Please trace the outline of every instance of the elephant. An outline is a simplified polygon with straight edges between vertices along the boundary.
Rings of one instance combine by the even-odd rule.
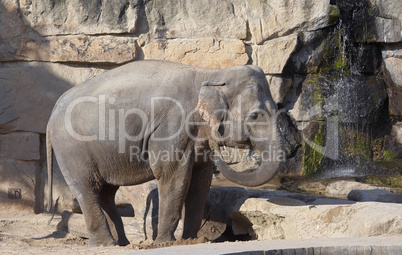
[[[55,156],[65,180],[81,206],[89,236],[89,246],[128,245],[122,221],[116,208],[114,198],[119,186],[138,185],[154,179],[158,180],[159,210],[159,221],[155,243],[174,241],[174,234],[184,206],[184,225],[182,239],[195,238],[200,227],[206,200],[212,180],[214,164],[229,181],[250,187],[264,184],[275,175],[284,156],[281,133],[276,122],[277,106],[271,96],[268,83],[263,71],[259,67],[251,65],[235,66],[224,69],[203,68],[166,61],[142,60],[126,64],[103,73],[65,92],[57,101],[49,119],[46,132],[47,157],[50,192],[52,181],[52,163]],[[234,170],[223,154],[225,148],[236,148],[240,151],[247,151],[246,158],[250,164],[245,171]]]

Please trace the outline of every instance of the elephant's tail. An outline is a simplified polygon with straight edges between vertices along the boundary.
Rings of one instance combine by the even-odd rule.
[[[49,128],[49,126],[47,126],[46,135],[46,140],[47,160],[48,180],[48,201],[47,210],[53,214],[53,153],[50,135]]]

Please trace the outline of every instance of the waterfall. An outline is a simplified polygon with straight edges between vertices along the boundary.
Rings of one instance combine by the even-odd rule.
[[[319,100],[314,100],[314,111],[318,113],[320,123],[325,123],[325,128],[319,129],[318,133],[322,132],[326,135],[317,135],[312,139],[307,139],[306,143],[311,149],[318,150],[322,155],[320,159],[310,160],[309,150],[305,150],[305,170],[307,174],[314,172],[321,176],[328,178],[365,175],[366,173],[357,170],[359,165],[371,162],[381,156],[381,132],[384,127],[384,123],[388,121],[388,113],[386,103],[386,88],[383,76],[381,72],[381,59],[378,47],[360,40],[364,31],[356,31],[362,18],[366,18],[365,6],[358,2],[337,1],[341,10],[341,16],[339,22],[333,29],[326,41],[326,49],[323,62],[320,71],[311,78],[316,89],[314,95],[319,92]],[[323,136],[325,141],[317,146],[317,136]],[[308,167],[314,170],[309,172]]]

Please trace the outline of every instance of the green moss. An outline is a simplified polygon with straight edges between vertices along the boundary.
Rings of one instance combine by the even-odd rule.
[[[330,73],[333,68],[333,63],[335,59],[336,51],[337,50],[334,46],[334,40],[333,35],[325,39],[322,45],[323,49],[323,53],[321,63],[319,67],[319,71],[321,74],[326,73]]]
[[[338,22],[338,21],[340,17],[340,11],[338,7],[339,6],[334,5],[330,5],[329,22],[329,23],[333,23]]]
[[[372,177],[374,176],[368,176],[363,179],[363,182],[368,184],[372,184],[380,186],[387,186],[393,188],[402,188],[402,176],[398,174],[394,176],[378,176]]]
[[[328,35],[321,45],[323,54],[321,60],[319,68],[321,74],[326,76],[327,75],[336,72],[338,77],[341,75],[347,75],[349,71],[348,55],[346,51],[348,45],[346,45],[349,41],[345,40],[346,32],[344,28],[338,29]],[[336,15],[337,14],[336,10],[340,11],[335,7],[332,14]]]
[[[383,153],[383,159],[386,161],[390,161],[394,160],[394,157],[390,151],[386,150],[384,150]]]
[[[320,86],[314,86],[314,94],[313,101],[314,107],[321,112],[324,103],[324,99]]]
[[[322,117],[322,111],[324,104],[324,96],[322,92],[321,85],[321,80],[322,78],[320,74],[312,74],[314,75],[309,75],[305,83],[306,84],[310,84],[313,93],[313,107],[317,114],[317,117],[320,118]]]
[[[303,171],[305,176],[308,176],[316,172],[319,168],[321,164],[324,157],[324,152],[320,150],[320,147],[312,148],[307,142],[303,142],[303,150],[304,154],[303,159],[303,167],[302,165]],[[324,125],[320,124],[318,131],[311,140],[310,139],[312,145],[325,146],[325,136]]]
[[[307,189],[304,185],[300,185],[299,184],[298,189],[303,192],[307,191]]]
[[[402,188],[402,176],[392,176],[387,178],[387,184],[386,182],[387,186],[388,186],[396,188]]]
[[[348,68],[347,61],[346,57],[342,56],[341,56],[337,58],[334,63],[334,70],[338,72],[348,73]]]
[[[378,177],[374,177],[372,180],[372,184],[377,185],[381,185],[382,183],[379,179]]]

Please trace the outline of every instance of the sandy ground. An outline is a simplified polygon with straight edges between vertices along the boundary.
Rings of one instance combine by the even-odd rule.
[[[0,254],[57,254],[61,255],[82,254],[122,254],[140,250],[173,246],[178,245],[182,245],[204,243],[208,241],[204,239],[186,240],[179,240],[175,242],[159,245],[147,244],[135,245],[131,244],[125,247],[113,246],[115,247],[88,247],[88,240],[66,232],[59,224],[61,221],[61,215],[55,215],[51,222],[51,215],[47,214],[36,214],[27,212],[23,213],[20,212],[16,213],[4,211],[0,211]]]
[[[61,220],[61,216],[56,215],[50,223],[51,215],[28,213],[15,213],[2,211],[0,214],[0,254],[58,254],[62,255],[67,254],[116,254],[127,253],[134,250],[133,246],[121,247],[88,247],[88,240],[68,233],[58,228],[58,224]]]

